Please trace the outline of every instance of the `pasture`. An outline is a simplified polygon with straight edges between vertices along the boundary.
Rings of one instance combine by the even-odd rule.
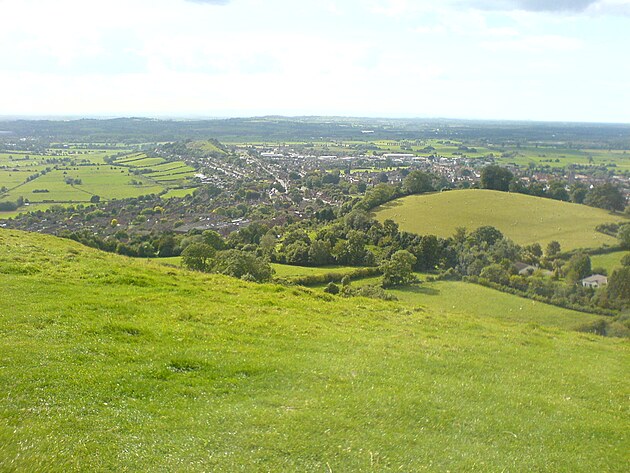
[[[70,241],[42,235],[0,230],[0,298],[13,302],[0,305],[0,381],[4,388],[0,400],[0,470],[15,471],[470,471],[543,471],[564,472],[623,471],[628,464],[628,342],[534,325],[503,321],[456,306],[455,311],[411,307],[408,303],[333,297],[302,288],[254,284],[219,276],[205,275],[99,252]]]
[[[544,246],[550,241],[555,240],[559,241],[563,250],[569,250],[579,248],[591,248],[616,244],[616,239],[596,231],[595,227],[601,223],[628,221],[623,216],[611,214],[607,211],[586,206],[520,194],[483,190],[459,190],[439,193],[408,196],[388,203],[375,209],[374,214],[380,222],[390,218],[399,224],[401,230],[421,234],[432,234],[443,237],[452,236],[457,227],[464,227],[471,231],[481,226],[490,225],[497,228],[518,244],[531,244],[537,242]]]
[[[591,255],[591,268],[602,268],[606,269],[608,275],[612,274],[612,271],[617,268],[621,267],[621,259],[626,255],[630,253],[627,251],[619,251],[610,253],[598,255]]]

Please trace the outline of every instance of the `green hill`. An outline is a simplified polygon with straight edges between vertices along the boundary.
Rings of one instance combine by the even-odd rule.
[[[485,190],[459,190],[440,193],[408,196],[391,202],[375,209],[376,218],[380,221],[391,219],[397,222],[402,230],[420,234],[433,234],[444,237],[453,235],[457,227],[465,226],[470,232],[481,226],[490,225],[499,229],[507,236],[519,244],[529,244],[537,242],[544,246],[550,241],[558,240],[564,250],[598,247],[605,244],[612,245],[616,243],[616,239],[595,231],[596,226],[603,223],[627,221],[624,217],[613,215],[603,210],[581,205],[519,194]]]
[[[628,342],[527,324],[503,322],[470,313],[435,312],[430,308],[415,311],[403,303],[336,298],[300,288],[253,284],[219,276],[205,275],[104,253],[48,236],[0,230],[0,444],[0,471],[326,471],[623,471],[628,465]]]

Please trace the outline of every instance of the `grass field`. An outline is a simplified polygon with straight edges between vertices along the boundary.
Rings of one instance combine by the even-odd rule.
[[[603,317],[570,310],[535,301],[474,284],[458,281],[433,281],[403,288],[387,289],[399,300],[412,306],[438,314],[455,314],[466,316],[473,314],[480,317],[488,317],[503,321],[533,324],[570,330],[578,329]],[[368,278],[352,283],[357,285],[378,284],[380,278]],[[417,274],[421,281],[425,279],[427,275]]]
[[[47,236],[0,230],[0,298],[11,303],[0,305],[0,470],[5,471],[415,471],[534,471],[563,472],[624,471],[628,464],[627,433],[630,427],[627,368],[630,361],[627,342],[527,324],[509,323],[463,311],[412,310],[408,304],[353,298],[334,298],[303,289],[251,284],[224,277],[204,275],[104,253]]]
[[[606,269],[609,276],[613,270],[621,266],[621,260],[624,256],[628,254],[628,251],[620,251],[599,255],[595,255],[591,256],[591,267],[596,268],[600,267]]]
[[[459,190],[433,194],[408,196],[391,202],[375,209],[375,215],[380,222],[390,218],[397,222],[402,230],[422,234],[433,234],[444,237],[452,236],[457,227],[465,227],[470,231],[485,225],[493,225],[518,244],[530,244],[538,241],[544,247],[549,241],[556,240],[560,242],[563,250],[598,247],[605,244],[612,245],[616,244],[616,239],[595,231],[595,227],[600,223],[627,221],[624,217],[610,214],[603,210],[581,205],[519,194],[485,190]]]

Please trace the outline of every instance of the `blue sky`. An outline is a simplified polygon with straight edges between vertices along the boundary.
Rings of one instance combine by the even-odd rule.
[[[55,115],[204,117],[264,115],[268,114],[470,118],[569,121],[630,122],[630,0],[343,0],[110,0],[104,3],[75,0],[0,0],[0,91],[0,115]]]

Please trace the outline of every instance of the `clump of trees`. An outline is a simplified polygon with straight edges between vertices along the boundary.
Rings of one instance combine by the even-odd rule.
[[[269,281],[272,277],[273,271],[269,263],[251,253],[240,250],[234,249],[225,250],[217,252],[214,247],[206,243],[191,243],[182,253],[182,264],[189,269],[194,270],[213,273],[222,274],[247,280],[259,282]]]

